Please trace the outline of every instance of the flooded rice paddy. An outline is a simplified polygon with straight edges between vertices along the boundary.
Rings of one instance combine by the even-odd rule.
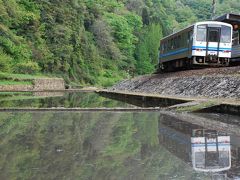
[[[140,179],[166,180],[171,179],[175,180],[216,179],[240,179],[240,126],[239,117],[216,114],[180,114],[165,112],[73,112],[40,111],[36,112],[0,112],[0,179],[116,179]],[[43,98],[31,98],[30,94],[28,98],[20,96],[16,100],[16,96],[1,101],[1,107],[94,107],[133,107],[129,104],[101,97],[93,93],[75,94]],[[5,96],[13,96],[9,94]]]
[[[21,93],[8,93],[0,92],[0,108],[50,108],[54,107],[75,108],[95,108],[104,107],[108,108],[115,107],[134,107],[136,106],[123,102],[106,98],[98,95],[98,94],[91,92],[77,92],[71,93],[57,92],[31,92]]]

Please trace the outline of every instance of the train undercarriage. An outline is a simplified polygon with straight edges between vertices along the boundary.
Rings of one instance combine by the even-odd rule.
[[[196,57],[190,58],[178,59],[161,63],[158,65],[157,72],[155,73],[167,72],[171,72],[183,70],[196,69],[206,68],[206,66],[211,67],[226,67],[228,66],[239,65],[240,63],[231,63],[229,58],[218,58],[215,56],[208,56],[206,57]]]

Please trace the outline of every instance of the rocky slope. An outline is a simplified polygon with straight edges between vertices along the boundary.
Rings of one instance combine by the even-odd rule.
[[[225,98],[233,98],[240,99],[240,67],[229,67],[227,68],[210,68],[194,70],[184,71],[162,74],[143,76],[128,80],[123,81],[109,89],[112,91],[129,91],[133,92],[156,93],[162,95],[178,96],[197,97],[202,97]]]

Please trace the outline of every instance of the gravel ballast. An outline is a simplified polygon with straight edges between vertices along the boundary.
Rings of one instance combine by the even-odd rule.
[[[231,98],[240,99],[240,67],[227,67],[223,68],[210,68],[194,70],[174,72],[170,73],[143,76],[135,78],[129,80],[125,80],[115,85],[108,90],[115,91],[125,91],[147,93],[152,93],[156,94],[172,96],[195,97],[200,97],[223,98]]]

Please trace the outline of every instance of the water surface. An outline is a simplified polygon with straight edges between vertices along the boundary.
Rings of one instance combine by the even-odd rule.
[[[219,131],[221,126],[216,125],[214,130],[214,125],[207,128],[200,125],[187,122],[170,115],[158,112],[57,112],[28,112],[8,113],[0,112],[0,179],[113,179],[161,179],[166,180],[170,179],[179,180],[208,179],[225,178],[235,179],[240,178],[239,170],[240,152],[240,134],[224,131]],[[216,153],[216,150],[209,150],[204,157],[204,162],[200,158],[197,165],[203,169],[219,169],[219,167],[229,167],[228,160],[232,161],[229,170],[212,172],[202,172],[193,168],[193,152],[191,138],[200,137],[201,133],[210,134],[208,141],[221,136],[229,137],[231,145],[230,153]],[[219,143],[218,150],[220,151],[223,144]],[[229,146],[226,143],[226,151]]]
[[[106,108],[115,107],[136,107],[133,105],[131,105],[127,103],[119,101],[106,98],[92,92],[76,92],[72,93],[56,92],[37,92],[31,93],[33,92],[19,93],[10,93],[0,92],[0,107],[5,108],[31,108],[29,107],[36,108],[49,108],[56,107],[75,108],[77,107],[82,108],[93,108],[108,107]]]

